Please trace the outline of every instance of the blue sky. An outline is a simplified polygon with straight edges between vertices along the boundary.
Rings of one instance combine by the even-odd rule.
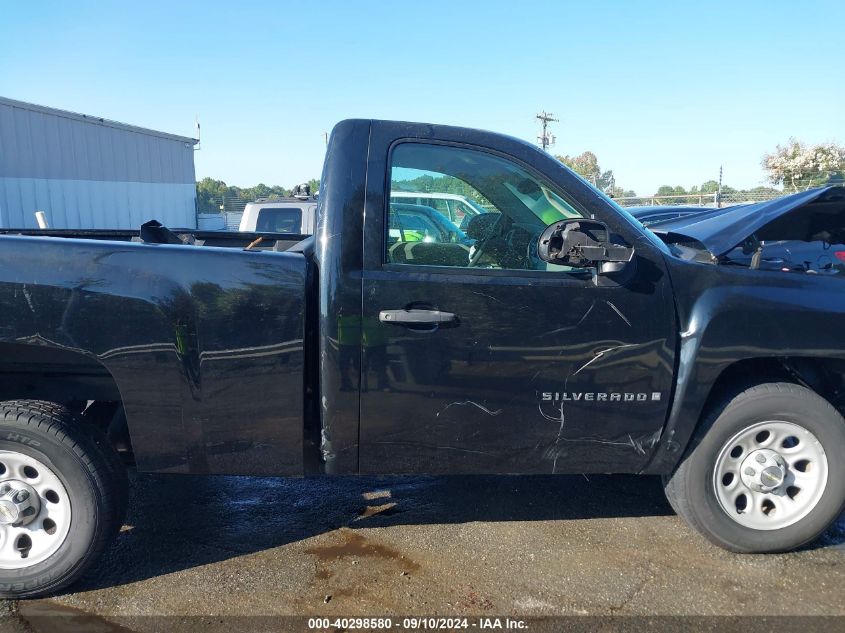
[[[15,2],[5,0],[0,11],[0,95],[191,136],[196,115],[202,124],[202,150],[196,154],[197,177],[210,176],[245,187],[261,182],[289,186],[320,174],[324,148],[323,133],[344,117],[370,117],[426,121],[487,128],[534,141],[539,130],[533,115],[544,108],[557,116],[555,153],[596,152],[603,169],[613,169],[618,184],[647,195],[663,184],[690,186],[715,177],[723,164],[727,185],[747,187],[762,183],[761,156],[792,135],[809,142],[845,141],[845,98],[842,0],[693,2],[457,2],[258,2],[158,2]]]

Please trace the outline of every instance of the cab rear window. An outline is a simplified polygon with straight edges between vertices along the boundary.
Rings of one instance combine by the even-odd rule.
[[[283,208],[273,207],[271,208],[262,208],[259,212],[256,225],[256,231],[263,232],[300,233],[302,224],[302,210],[295,207]]]

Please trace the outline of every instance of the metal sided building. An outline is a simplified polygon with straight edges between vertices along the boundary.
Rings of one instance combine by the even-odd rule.
[[[155,218],[168,227],[196,228],[196,199],[194,159],[194,139],[0,97],[0,228],[37,228],[35,211],[44,211],[50,228],[87,228],[136,229],[144,222]]]

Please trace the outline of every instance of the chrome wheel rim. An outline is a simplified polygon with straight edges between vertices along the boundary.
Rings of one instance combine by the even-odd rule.
[[[0,451],[0,569],[20,569],[32,566],[44,561],[55,553],[65,541],[70,528],[71,518],[71,504],[66,488],[56,474],[40,460],[22,453],[11,451]]]
[[[797,424],[783,421],[768,421],[755,424],[736,434],[724,446],[717,457],[712,484],[718,501],[724,512],[738,524],[757,530],[774,530],[784,528],[801,520],[815,508],[824,493],[828,476],[828,461],[823,447],[814,434]]]

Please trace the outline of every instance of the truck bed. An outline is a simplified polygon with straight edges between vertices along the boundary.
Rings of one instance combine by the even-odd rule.
[[[0,234],[0,302],[6,314],[0,325],[0,401],[19,391],[37,399],[55,399],[49,388],[69,365],[82,383],[68,385],[67,400],[78,398],[72,391],[94,381],[102,392],[110,381],[124,406],[136,461],[140,469],[163,472],[223,472],[235,474],[302,474],[304,326],[307,259],[303,254],[238,249],[261,237],[278,250],[289,248],[302,236],[217,233],[213,232],[157,233],[177,241],[152,242],[148,231],[3,230]]]

